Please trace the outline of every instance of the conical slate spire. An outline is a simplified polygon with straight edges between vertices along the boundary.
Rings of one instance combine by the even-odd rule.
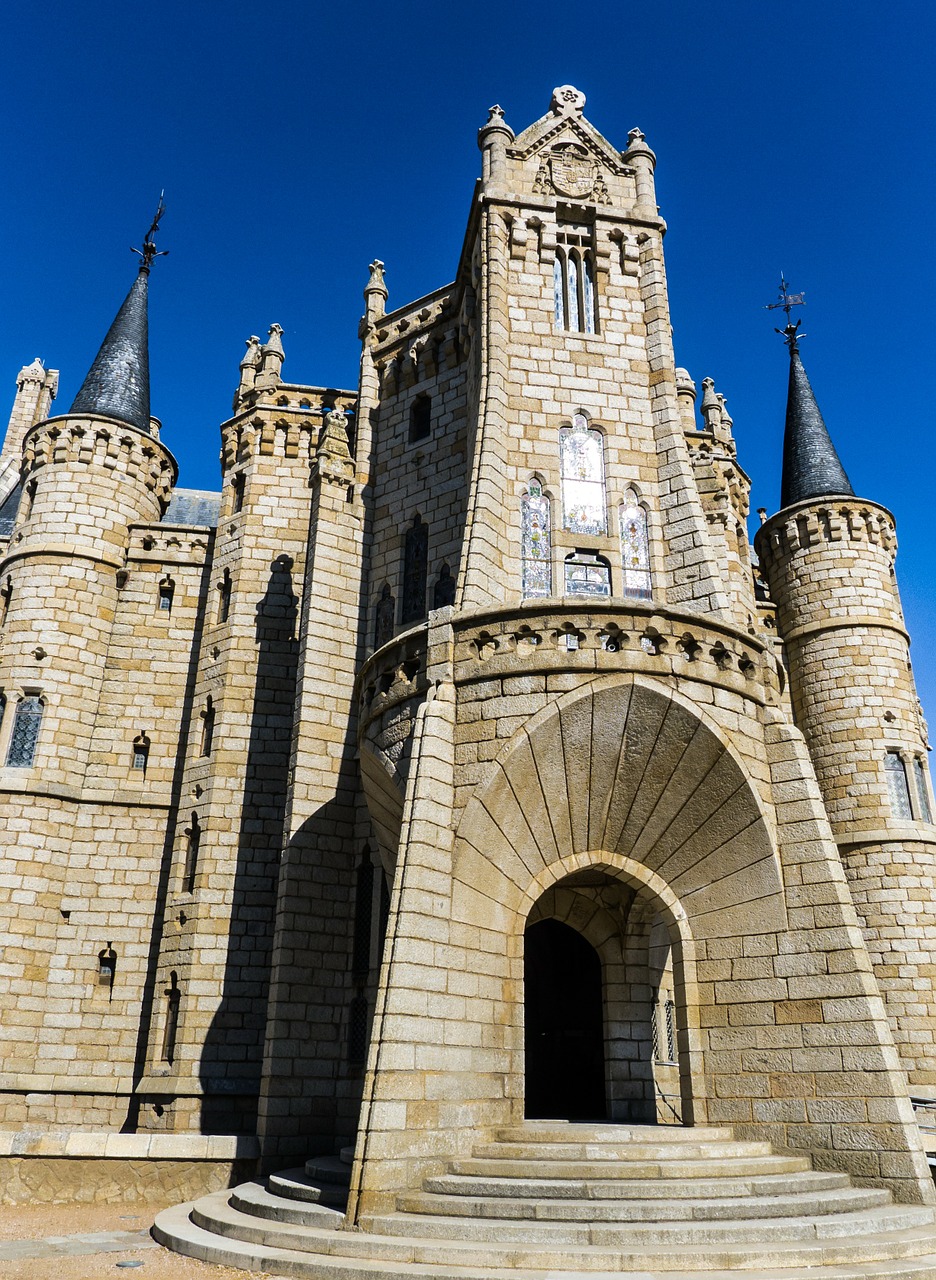
[[[833,444],[821,414],[798,350],[795,335],[790,345],[790,372],[784,441],[781,489],[781,508],[812,498],[833,494],[854,496],[854,492]]]
[[[71,407],[71,412],[95,414],[115,418],[148,433],[150,428],[150,405],[147,303],[149,268],[144,264],[117,314]]]

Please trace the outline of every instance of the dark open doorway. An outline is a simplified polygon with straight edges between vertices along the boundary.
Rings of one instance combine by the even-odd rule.
[[[603,1011],[601,962],[596,951],[576,930],[551,918],[533,924],[525,932],[525,1002],[526,1118],[533,1119],[598,1120],[606,1118]]]

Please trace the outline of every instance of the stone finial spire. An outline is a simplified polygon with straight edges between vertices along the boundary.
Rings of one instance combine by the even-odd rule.
[[[111,326],[71,407],[71,412],[92,414],[115,418],[148,433],[150,424],[150,404],[147,302],[149,266],[143,264],[130,290]]]
[[[623,161],[634,169],[636,177],[636,207],[656,217],[657,212],[654,178],[656,155],[647,144],[644,133],[637,127],[628,132],[628,147],[622,154]]]
[[[784,440],[781,491],[781,508],[812,498],[836,494],[853,496],[854,492],[827,430],[801,359],[796,341],[789,341],[790,371]]]
[[[505,121],[503,108],[496,104],[489,109],[487,122],[478,132],[478,145],[482,152],[482,180],[488,189],[500,191],[503,187],[507,177],[507,147],[515,138],[514,132]]]
[[[254,386],[260,390],[275,388],[281,380],[281,371],[285,356],[282,340],[283,328],[277,323],[273,323],[268,330],[268,341],[261,346],[261,362],[256,374]]]
[[[366,311],[365,319],[366,323],[372,323],[384,315],[388,291],[384,275],[385,265],[383,261],[376,259],[369,266],[369,276],[364,292]]]

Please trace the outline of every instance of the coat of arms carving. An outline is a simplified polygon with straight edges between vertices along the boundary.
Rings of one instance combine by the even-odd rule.
[[[553,185],[560,194],[579,199],[591,196],[598,174],[596,164],[586,148],[576,143],[565,143],[553,148],[550,157],[550,173]]]

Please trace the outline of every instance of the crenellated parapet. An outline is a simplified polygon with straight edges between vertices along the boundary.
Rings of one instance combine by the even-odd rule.
[[[94,468],[114,473],[138,482],[156,498],[163,512],[166,507],[178,474],[176,461],[168,449],[152,436],[115,419],[109,419],[90,414],[71,414],[40,422],[27,433],[23,448],[22,477],[27,484],[43,468],[63,465]]]
[[[353,415],[357,393],[326,388],[297,386],[277,389],[277,397],[270,403],[260,402],[224,423],[222,427],[222,466],[225,472],[237,466],[248,464],[257,457],[314,460],[323,426],[324,416],[329,410],[336,409]]]

